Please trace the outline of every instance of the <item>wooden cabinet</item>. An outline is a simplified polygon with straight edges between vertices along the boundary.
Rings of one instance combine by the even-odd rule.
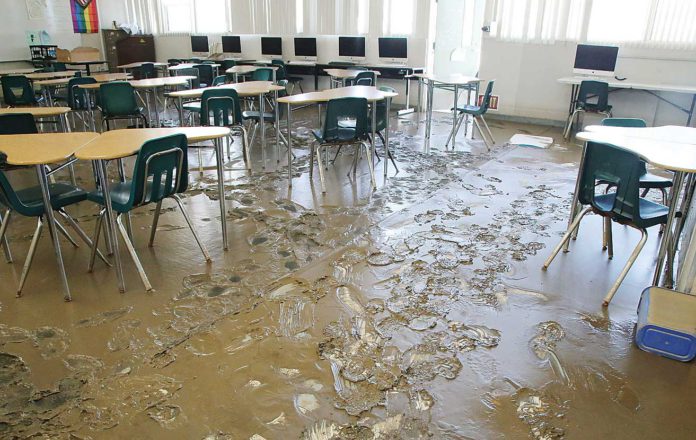
[[[118,65],[129,64],[134,62],[151,61],[156,61],[154,38],[152,35],[130,35],[123,31],[119,30],[102,30],[106,54],[106,59],[109,63],[110,71],[116,72]]]

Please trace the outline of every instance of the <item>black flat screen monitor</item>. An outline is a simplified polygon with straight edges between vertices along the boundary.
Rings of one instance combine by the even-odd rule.
[[[378,38],[379,54],[379,58],[404,59],[408,58],[407,49],[407,38]]]
[[[339,37],[339,56],[346,57],[365,57],[365,37]]]
[[[282,39],[279,37],[261,37],[262,55],[282,55]]]
[[[209,44],[207,36],[191,36],[191,44],[192,52],[202,52],[206,53],[209,52]]]
[[[618,47],[612,46],[603,46],[578,44],[576,52],[574,67],[574,73],[598,75],[614,76],[618,53]]]
[[[316,38],[294,38],[295,56],[312,57],[317,57],[317,51]]]
[[[240,36],[222,36],[222,43],[223,53],[242,53],[241,47],[241,43]]]

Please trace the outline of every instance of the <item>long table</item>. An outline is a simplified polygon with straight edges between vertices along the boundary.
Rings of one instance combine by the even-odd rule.
[[[577,139],[610,144],[631,151],[655,167],[674,172],[673,187],[670,196],[668,220],[662,237],[652,284],[658,287],[662,280],[664,287],[673,287],[673,263],[683,228],[686,215],[691,202],[696,184],[696,128],[672,126],[649,128],[628,128],[597,126],[587,126],[584,131],[577,134]],[[570,224],[577,213],[578,187],[580,179],[578,174],[574,198],[572,203]],[[682,213],[679,223],[675,223],[678,210]],[[582,169],[585,152],[579,168]]]
[[[585,80],[592,80],[606,82],[610,89],[617,89],[636,90],[651,94],[661,101],[666,103],[684,112],[687,116],[686,126],[690,126],[696,105],[696,86],[659,83],[640,82],[628,81],[629,80],[620,81],[613,78],[571,76],[558,79],[559,83],[571,86],[571,90],[569,108],[569,115],[571,115],[575,109],[575,103],[581,82]],[[661,96],[656,92],[670,92],[693,95],[689,108],[685,108],[680,105]]]
[[[292,186],[292,153],[291,106],[296,105],[319,104],[338,98],[350,97],[365,98],[374,106],[377,101],[398,96],[398,93],[385,92],[381,91],[374,87],[366,86],[349,86],[351,87],[336,88],[323,91],[292,95],[285,97],[278,98],[278,104],[286,104],[288,107],[286,112],[288,136],[288,176],[289,186]],[[385,146],[384,175],[386,178],[388,172],[389,152],[389,104],[390,100],[388,99],[386,111]],[[376,112],[373,107],[371,125],[371,147],[373,157],[368,160],[374,160],[375,150],[376,122]]]

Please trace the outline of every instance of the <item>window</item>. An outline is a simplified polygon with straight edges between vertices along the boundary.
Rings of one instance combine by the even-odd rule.
[[[295,33],[304,33],[304,0],[295,0]]]
[[[226,4],[228,0],[195,0],[195,9],[196,33],[223,33],[228,31]]]
[[[384,0],[383,19],[383,35],[410,35],[413,31],[415,4],[415,0]]]
[[[497,23],[491,36],[502,40],[542,42],[567,41],[619,44],[647,47],[660,47],[674,49],[696,49],[696,0],[497,0],[493,20]]]
[[[175,33],[176,32],[185,32],[189,33],[193,31],[193,15],[192,2],[189,0],[161,0],[160,6],[162,15],[161,26],[163,32]]]
[[[335,28],[334,33],[341,35],[366,34],[369,32],[369,0],[335,0]],[[323,3],[326,3],[326,0],[319,0]]]

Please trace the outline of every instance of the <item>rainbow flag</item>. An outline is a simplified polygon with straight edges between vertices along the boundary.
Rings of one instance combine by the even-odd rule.
[[[71,0],[71,8],[74,33],[97,33],[99,29],[99,23],[96,0]]]

